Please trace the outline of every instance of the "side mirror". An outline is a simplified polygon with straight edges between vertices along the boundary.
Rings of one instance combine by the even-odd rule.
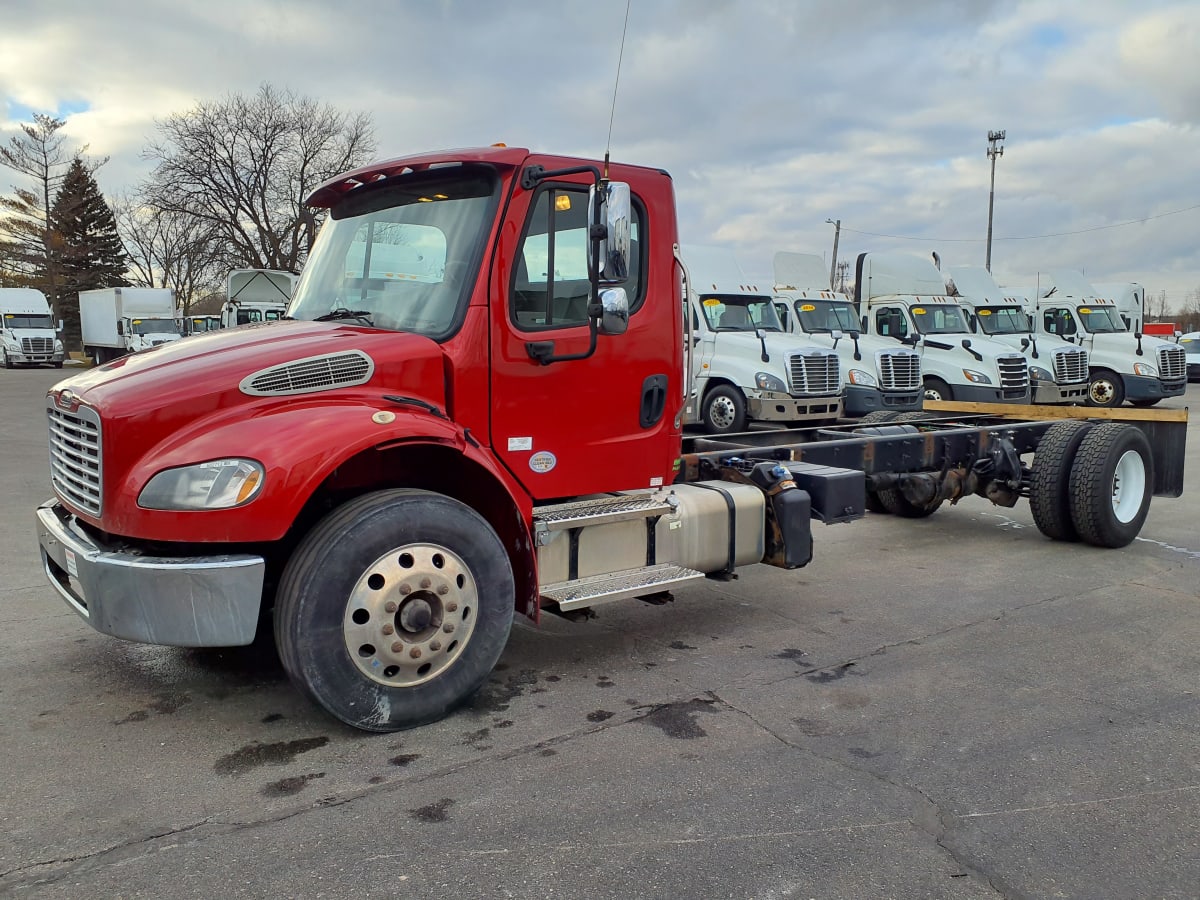
[[[831,332],[831,337],[834,341],[838,341],[844,338],[845,336],[844,332],[839,329],[833,329]]]
[[[1028,349],[1030,345],[1030,342],[1028,338],[1022,337],[1020,343],[1020,345],[1023,351]]]
[[[588,220],[592,225],[597,222],[596,204],[599,203],[599,222],[604,228],[604,236],[589,241],[589,254],[595,253],[595,257],[589,260],[593,265],[602,285],[620,285],[629,278],[629,263],[631,248],[631,197],[628,183],[612,182],[590,188],[589,197]]]
[[[57,330],[61,332],[62,331],[64,330],[64,320],[60,319],[61,320],[58,320]]]
[[[617,335],[625,333],[628,324],[629,314],[629,307],[627,295],[624,289],[619,287],[602,290],[599,296],[602,312],[598,330],[600,334],[611,335]]]
[[[117,333],[120,337],[124,335],[124,324],[123,320],[118,320],[117,325]]]

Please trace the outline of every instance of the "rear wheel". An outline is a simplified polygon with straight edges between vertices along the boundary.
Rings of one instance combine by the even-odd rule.
[[[1122,405],[1125,398],[1125,394],[1123,382],[1119,375],[1109,370],[1098,369],[1091,373],[1088,389],[1087,400],[1088,405],[1099,407],[1118,407]]]
[[[1138,535],[1147,516],[1154,483],[1152,454],[1148,439],[1141,430],[1131,425],[1111,422],[1095,426],[1084,438],[1079,447],[1070,474],[1071,520],[1080,538],[1091,545],[1113,548],[1127,546]]]
[[[1063,421],[1052,425],[1043,435],[1036,448],[1030,486],[1029,506],[1035,523],[1040,531],[1049,538],[1062,541],[1076,541],[1079,537],[1071,518],[1070,472],[1078,449],[1086,434],[1093,428],[1092,423],[1080,421]]]
[[[949,401],[953,399],[953,393],[948,383],[941,379],[933,376],[929,376],[924,379],[924,400],[938,401],[942,400]]]
[[[483,684],[501,654],[511,627],[514,604],[514,583],[508,556],[491,526],[473,510],[456,500],[430,492],[404,489],[375,492],[346,503],[321,521],[299,544],[281,579],[275,609],[275,634],[281,660],[291,679],[314,701],[343,722],[366,731],[393,731],[438,720],[466,700]]]
[[[712,434],[721,434],[741,432],[746,429],[747,417],[745,399],[740,390],[730,385],[723,384],[715,387],[705,395],[702,418],[706,430]]]

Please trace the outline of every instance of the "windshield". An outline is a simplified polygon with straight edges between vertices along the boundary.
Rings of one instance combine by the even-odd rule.
[[[1114,307],[1102,307],[1080,306],[1077,311],[1085,329],[1092,333],[1115,333],[1126,332],[1127,328]]]
[[[917,330],[923,334],[948,334],[967,333],[968,330],[964,314],[960,307],[952,305],[931,304],[927,305],[911,306],[910,311]]]
[[[861,325],[852,305],[845,301],[811,300],[806,299],[794,301],[794,308],[802,329],[810,333],[827,333],[837,329],[848,333],[861,331]]]
[[[1024,311],[1020,307],[1010,306],[992,306],[990,307],[976,307],[975,314],[980,330],[987,335],[1003,334],[1025,334],[1030,332],[1029,320]]]
[[[779,332],[783,330],[771,298],[764,296],[709,294],[701,297],[700,303],[709,329],[718,332],[729,332],[734,331],[753,332],[757,329],[773,332]]]
[[[133,319],[130,324],[132,333],[140,335],[163,333],[179,333],[175,320],[171,319]]]
[[[4,314],[4,324],[7,329],[53,329],[51,315],[23,314]]]
[[[456,328],[460,309],[469,294],[490,227],[497,196],[497,180],[490,169],[463,166],[406,175],[356,191],[334,208],[312,252],[287,315],[313,321],[336,311],[354,311],[348,320],[384,329],[416,332],[439,340]]]

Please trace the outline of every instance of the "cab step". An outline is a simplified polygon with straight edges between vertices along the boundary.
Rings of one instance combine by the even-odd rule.
[[[542,599],[555,603],[560,611],[569,611],[627,598],[659,593],[690,582],[704,579],[704,573],[696,570],[673,564],[658,564],[551,584],[541,587]]]
[[[673,512],[676,507],[664,494],[648,495],[615,495],[557,504],[551,504],[535,508],[533,517],[536,546],[544,546],[555,532],[567,531],[574,528],[661,516]]]

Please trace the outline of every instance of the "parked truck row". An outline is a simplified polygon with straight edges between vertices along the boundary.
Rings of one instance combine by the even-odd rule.
[[[505,646],[514,617],[569,613],[631,598],[660,601],[674,588],[759,562],[791,570],[808,564],[814,551],[812,523],[853,522],[873,502],[903,517],[919,517],[974,494],[1006,507],[1028,498],[1040,532],[1054,539],[1118,548],[1137,537],[1153,496],[1180,496],[1187,410],[1114,411],[1092,409],[1093,420],[1063,419],[1051,408],[994,404],[984,412],[873,410],[860,423],[687,438],[682,426],[701,384],[707,339],[735,338],[774,394],[797,387],[796,337],[777,317],[773,291],[693,275],[679,245],[672,179],[664,170],[496,147],[414,155],[357,169],[320,185],[306,203],[330,211],[284,321],[269,328],[232,328],[90,369],[56,385],[45,398],[53,497],[37,510],[36,527],[45,575],[67,604],[100,632],[129,640],[180,646],[245,646],[267,630],[293,683],[329,714],[361,730],[390,731],[439,719],[464,701],[486,680]],[[966,366],[988,376],[1000,393],[1025,385],[998,362],[1021,355],[947,330],[960,307],[889,288],[864,294],[869,323],[884,307],[898,311],[910,330],[899,337],[875,325],[866,333],[907,352],[927,353],[954,339]],[[823,325],[811,320],[799,330],[854,347],[834,300]],[[389,264],[397,247],[422,250],[421,278]],[[828,381],[842,357],[830,346],[817,353]],[[851,364],[870,374],[867,346],[860,335]],[[816,297],[795,297],[789,309],[807,317]]]

